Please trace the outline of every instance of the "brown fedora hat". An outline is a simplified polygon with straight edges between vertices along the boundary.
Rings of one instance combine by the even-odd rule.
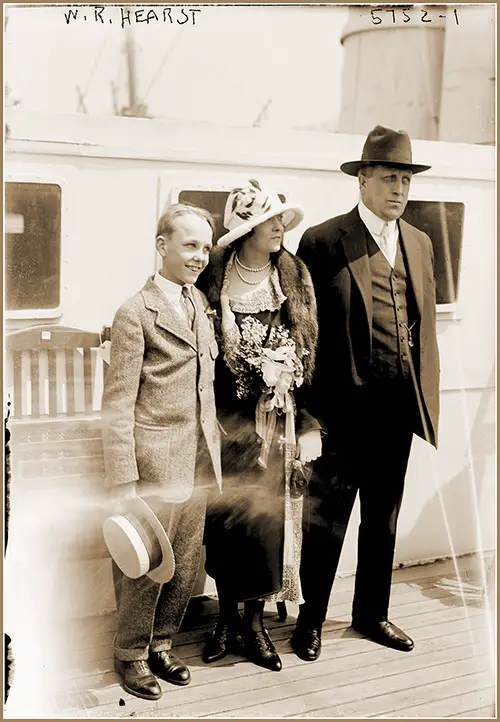
[[[409,135],[404,131],[397,131],[377,125],[368,135],[363,148],[361,160],[351,161],[344,163],[340,166],[341,171],[351,176],[357,176],[361,167],[372,165],[384,165],[411,169],[414,174],[428,170],[432,166],[424,165],[417,165],[412,163],[412,150]]]
[[[134,579],[146,575],[158,583],[166,583],[173,577],[175,569],[175,561],[171,544],[163,525],[148,504],[138,496],[128,502],[126,512],[122,514],[116,514],[106,519],[103,524],[103,533],[105,542],[111,557],[123,573],[127,576]]]

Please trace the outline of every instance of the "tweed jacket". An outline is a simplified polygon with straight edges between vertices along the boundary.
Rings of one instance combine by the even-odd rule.
[[[348,213],[334,218],[306,230],[300,242],[297,254],[308,266],[315,287],[319,321],[319,335],[316,372],[314,381],[312,410],[322,421],[328,429],[340,428],[355,407],[356,400],[366,383],[370,367],[372,332],[372,296],[370,267],[364,227],[356,207]],[[400,219],[398,223],[400,241],[407,260],[409,279],[417,307],[418,325],[414,357],[419,396],[422,402],[425,421],[417,421],[414,431],[436,447],[439,407],[439,358],[436,331],[436,297],[432,243],[426,234]]]
[[[115,316],[112,327],[110,364],[106,374],[103,397],[103,432],[106,484],[111,486],[134,481],[162,485],[162,494],[168,500],[179,502],[187,500],[193,491],[199,439],[204,437],[209,457],[208,472],[221,488],[220,433],[216,417],[213,385],[215,360],[219,352],[204,297],[197,289],[192,289],[196,312],[195,329],[191,330],[154,282],[152,276],[140,291],[120,307]]]

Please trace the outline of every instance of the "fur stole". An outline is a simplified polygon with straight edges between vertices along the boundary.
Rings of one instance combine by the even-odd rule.
[[[316,302],[313,286],[309,272],[302,260],[295,256],[283,247],[278,254],[274,254],[274,258],[278,271],[281,288],[286,297],[284,304],[289,321],[290,333],[296,344],[297,349],[300,355],[305,349],[310,352],[303,358],[304,372],[304,379],[306,383],[311,384],[314,371],[318,331]],[[230,246],[226,248],[215,248],[211,251],[209,264],[198,280],[197,287],[206,294],[209,304],[217,313],[216,332],[219,337],[221,332],[220,323],[221,314],[220,295],[224,277],[225,268],[234,248]]]

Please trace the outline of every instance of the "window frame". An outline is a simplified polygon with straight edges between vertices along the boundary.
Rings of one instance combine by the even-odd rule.
[[[447,315],[457,319],[461,317],[459,310],[459,304],[461,281],[461,274],[463,258],[462,254],[464,243],[466,219],[466,202],[462,199],[441,198],[437,200],[429,197],[424,198],[412,196],[408,198],[408,202],[431,203],[458,203],[462,204],[464,210],[462,232],[458,270],[456,297],[455,300],[449,303],[436,303],[436,313],[440,315]],[[418,226],[413,226],[417,228]]]
[[[65,287],[65,265],[64,257],[67,247],[67,225],[69,208],[68,201],[68,179],[57,173],[49,173],[32,171],[12,170],[6,173],[4,180],[4,208],[5,210],[5,196],[8,183],[36,183],[42,185],[58,185],[61,190],[60,225],[60,263],[59,286],[59,306],[47,309],[34,308],[14,310],[8,310],[4,301],[4,312],[6,320],[29,320],[60,319],[63,314],[63,295]],[[4,224],[6,215],[4,210]]]
[[[446,304],[436,302],[436,315],[438,319],[449,321],[460,321],[463,317],[463,310],[461,302],[461,294],[462,274],[464,258],[464,249],[466,245],[467,229],[467,215],[468,199],[459,193],[454,189],[441,189],[437,197],[426,188],[426,178],[419,179],[419,181],[423,181],[421,185],[413,180],[409,196],[407,201],[429,202],[434,203],[438,202],[449,203],[461,203],[464,207],[464,212],[461,245],[460,252],[460,262],[458,270],[458,279],[456,301]]]

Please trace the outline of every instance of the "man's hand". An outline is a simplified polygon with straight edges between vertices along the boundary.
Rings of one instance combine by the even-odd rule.
[[[321,433],[319,429],[315,429],[302,434],[298,439],[298,458],[303,463],[307,463],[316,459],[322,454],[322,446]]]
[[[125,512],[130,501],[134,500],[137,496],[137,486],[136,482],[129,482],[115,486],[110,489],[109,496],[115,514],[121,514]]]

